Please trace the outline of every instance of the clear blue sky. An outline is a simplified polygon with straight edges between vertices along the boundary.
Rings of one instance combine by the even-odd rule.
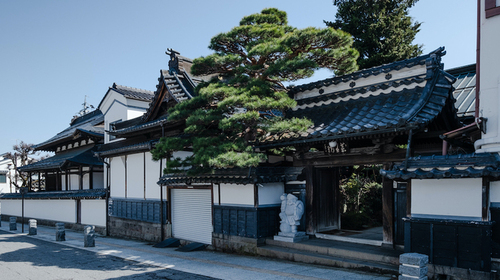
[[[323,20],[334,20],[336,9],[330,0],[297,1],[293,0],[255,0],[249,1],[207,0],[161,1],[153,0],[135,1],[125,0],[87,1],[0,0],[0,117],[1,121],[0,144],[0,153],[11,151],[13,145],[20,141],[36,144],[46,140],[67,127],[72,117],[81,109],[85,95],[88,101],[96,107],[112,83],[155,91],[160,69],[167,68],[166,48],[173,48],[185,56],[192,58],[211,54],[207,47],[212,36],[230,30],[243,16],[259,12],[265,7],[275,7],[287,12],[290,25],[301,28],[310,26],[325,27]],[[421,30],[414,43],[423,44],[425,54],[441,46],[446,46],[447,54],[443,60],[446,69],[475,63],[476,13],[476,0],[420,0],[409,12],[416,21],[422,22]],[[315,79],[328,78],[329,73],[321,72]]]

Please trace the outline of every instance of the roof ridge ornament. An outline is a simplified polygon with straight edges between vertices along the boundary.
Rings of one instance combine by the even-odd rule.
[[[180,66],[179,61],[180,52],[174,50],[170,48],[166,48],[168,49],[164,52],[171,57],[168,63],[169,69],[170,74],[175,73],[179,74],[182,70],[183,71],[185,70]]]

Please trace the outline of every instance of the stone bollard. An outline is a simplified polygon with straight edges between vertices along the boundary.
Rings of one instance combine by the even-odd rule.
[[[400,275],[398,279],[401,280],[427,280],[428,267],[427,266],[429,260],[427,255],[420,254],[416,253],[406,253],[400,255],[400,262],[399,271]]]
[[[56,223],[56,241],[65,241],[65,224],[63,223]]]
[[[29,219],[29,230],[28,235],[37,235],[37,220],[35,219]]]
[[[13,231],[17,230],[17,224],[16,217],[10,217],[9,222],[9,227],[11,231]]]
[[[89,225],[88,225],[84,227],[84,247],[95,247],[95,226]]]

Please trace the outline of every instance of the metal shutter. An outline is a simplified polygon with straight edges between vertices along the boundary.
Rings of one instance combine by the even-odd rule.
[[[174,237],[177,238],[207,244],[212,244],[212,213],[211,209],[212,205],[211,200],[211,190],[207,189],[171,189],[172,211],[172,232]]]

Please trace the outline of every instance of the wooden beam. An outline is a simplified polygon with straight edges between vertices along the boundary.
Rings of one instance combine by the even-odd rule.
[[[319,153],[314,158],[306,153],[305,158],[301,159],[294,159],[294,166],[304,166],[327,167],[334,167],[349,166],[361,164],[379,164],[396,162],[404,160],[406,155],[406,150],[402,149],[388,154],[366,155],[324,155],[323,153]]]

